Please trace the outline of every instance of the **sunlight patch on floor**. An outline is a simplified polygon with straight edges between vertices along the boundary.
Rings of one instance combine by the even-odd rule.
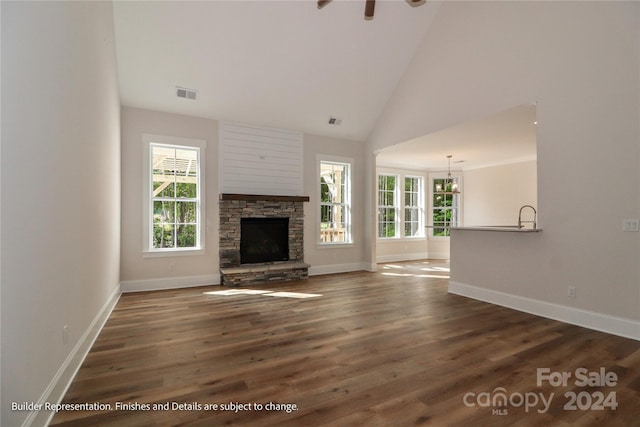
[[[442,267],[429,267],[427,268],[422,268],[419,270],[426,271],[438,271],[449,272],[450,270],[450,268]]]
[[[204,294],[215,295],[251,295],[267,293],[272,291],[255,290],[249,289],[227,289],[229,290],[216,291],[204,292]]]
[[[449,278],[449,275],[435,275],[423,274],[405,273],[401,273],[383,272],[382,275],[386,276],[407,277],[411,277],[432,278]]]
[[[323,296],[320,294],[296,293],[297,292],[270,292],[272,293],[267,293],[263,295],[268,296],[281,297],[298,298],[309,298]]]
[[[383,264],[381,274],[385,276],[405,277],[436,278],[449,279],[450,268],[447,266],[424,266],[425,264],[429,264],[429,262],[425,262],[421,263],[393,264]]]
[[[261,295],[277,297],[294,298],[302,299],[306,298],[319,297],[323,295],[319,294],[300,293],[294,292],[278,292],[262,290],[246,289],[228,289],[226,290],[216,291],[202,292],[206,295],[221,296],[246,295]]]

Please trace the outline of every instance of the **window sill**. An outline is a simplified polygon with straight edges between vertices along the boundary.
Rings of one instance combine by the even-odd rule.
[[[171,249],[169,250],[143,251],[143,258],[158,258],[169,257],[192,256],[197,256],[206,254],[204,248],[199,248],[197,249],[187,249],[177,250]]]
[[[354,243],[350,242],[333,242],[323,243],[319,242],[318,244],[317,242],[317,248],[320,249],[327,249],[346,248],[350,248],[355,246]]]
[[[426,241],[428,237],[424,236],[406,236],[402,237],[388,237],[390,238],[378,237],[376,242],[380,243],[391,242],[389,243],[398,242],[406,242],[404,243],[411,241]]]

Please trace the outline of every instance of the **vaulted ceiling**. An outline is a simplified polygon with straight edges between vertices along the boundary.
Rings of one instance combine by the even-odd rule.
[[[536,160],[537,156],[536,121],[536,106],[532,104],[516,106],[500,112],[407,141],[387,148],[379,153],[377,159],[379,165],[391,167],[395,166],[404,168],[440,170],[448,167],[447,155],[452,154],[451,170],[466,170]]]
[[[433,0],[416,6],[407,0],[377,0],[374,20],[364,20],[364,0],[335,0],[320,10],[313,0],[278,1],[274,0],[213,1],[114,1],[114,17],[120,92],[123,105],[192,116],[269,126],[358,141],[365,141],[425,37],[442,4]],[[503,163],[535,155],[535,129],[530,126],[535,117],[535,110],[529,107],[487,119],[487,123],[464,124],[454,129],[421,138],[384,150],[377,159],[382,163],[425,169],[443,168],[446,164],[446,154],[467,153],[464,166],[479,167],[488,163]],[[197,90],[196,100],[176,97],[176,87]],[[341,119],[339,127],[328,123],[331,116]],[[482,140],[491,144],[491,149],[478,149]],[[512,130],[516,122],[525,125]],[[500,146],[501,141],[511,147]]]
[[[245,122],[361,141],[365,140],[425,35],[439,7],[436,3],[413,7],[405,0],[377,1],[374,20],[365,20],[363,16],[364,1],[334,1],[319,11],[315,1],[263,1],[115,2],[114,11],[118,67],[122,101],[123,105],[209,118]],[[197,90],[197,101],[176,97],[176,86]],[[341,126],[332,126],[327,123],[331,115],[342,119]]]

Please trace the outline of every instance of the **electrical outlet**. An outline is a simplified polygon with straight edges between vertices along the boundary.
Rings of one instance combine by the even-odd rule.
[[[567,296],[573,298],[577,297],[576,296],[576,287],[572,286],[569,286]]]
[[[172,272],[176,271],[175,270],[175,264],[171,263],[170,265],[169,263],[169,270]]]
[[[63,332],[62,337],[63,341],[63,345],[66,345],[68,342],[70,327],[67,325],[66,324],[63,328]]]
[[[640,221],[637,219],[624,219],[623,222],[623,231],[632,232],[638,232],[639,230]]]

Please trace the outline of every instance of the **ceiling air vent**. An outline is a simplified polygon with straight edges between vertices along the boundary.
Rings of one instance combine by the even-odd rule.
[[[195,100],[197,95],[197,91],[195,90],[180,87],[176,87],[176,91],[177,97]]]
[[[332,116],[330,116],[328,122],[328,124],[338,126],[341,124],[342,120],[342,119]]]

